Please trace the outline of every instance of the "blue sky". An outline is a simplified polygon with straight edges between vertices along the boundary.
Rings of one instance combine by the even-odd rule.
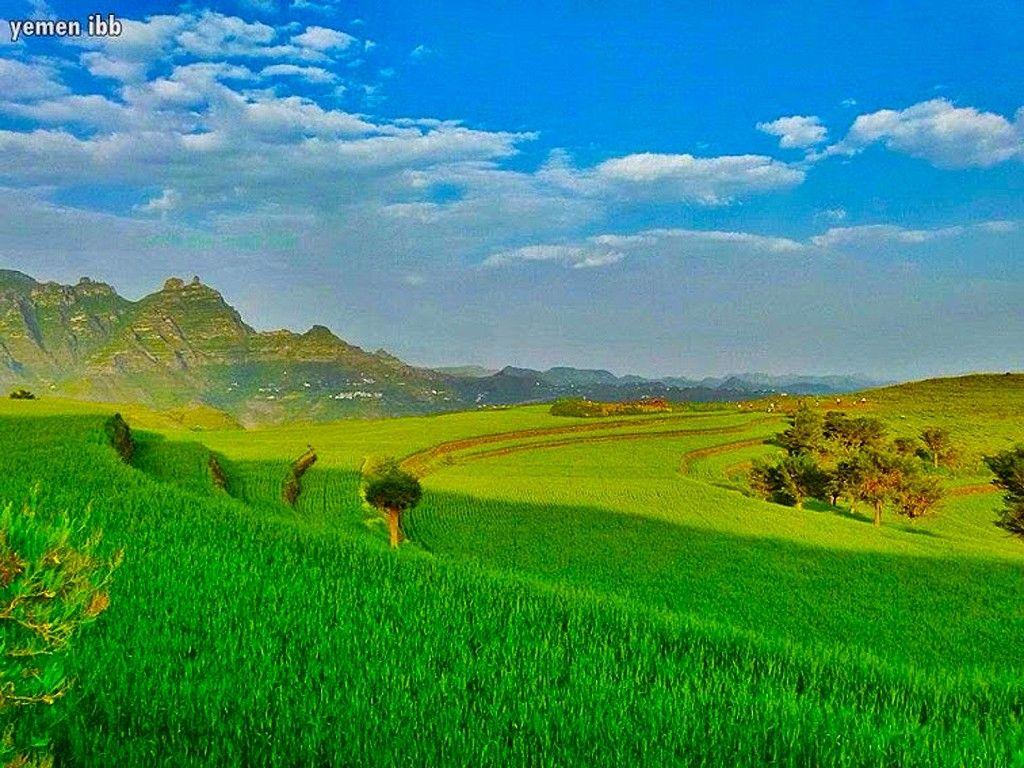
[[[255,0],[219,4],[15,2],[0,12],[0,265],[67,282],[87,273],[135,297],[155,289],[168,274],[201,275],[260,328],[326,323],[355,344],[384,347],[415,363],[605,367],[621,373],[701,375],[746,370],[781,372],[861,372],[889,378],[1024,367],[1024,8],[1020,4],[886,3],[755,4],[607,3],[427,3]],[[84,19],[95,10],[114,11],[126,25],[119,38],[10,39],[9,19]]]

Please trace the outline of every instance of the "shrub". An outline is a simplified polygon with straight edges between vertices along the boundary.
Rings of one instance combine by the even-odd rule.
[[[106,421],[106,431],[111,444],[125,463],[131,464],[135,451],[135,442],[129,426],[120,413],[116,413]]]
[[[9,397],[16,400],[32,400],[36,399],[35,394],[26,389],[16,389],[11,391]]]
[[[63,670],[63,656],[83,625],[94,621],[109,605],[107,589],[113,572],[122,559],[119,552],[109,559],[98,556],[99,533],[85,534],[86,518],[74,522],[66,515],[44,515],[38,510],[34,496],[19,510],[8,504],[0,513],[0,726],[4,731],[0,749],[0,762],[4,765],[35,765],[47,763],[55,705],[66,696],[71,684]]]
[[[1019,445],[1014,448],[984,459],[985,463],[994,474],[993,484],[1004,491],[1004,509],[995,524],[1014,535],[1024,538],[1024,445]]]
[[[302,477],[317,460],[317,456],[313,448],[309,446],[306,452],[292,463],[282,488],[282,499],[291,506],[295,505],[301,492],[301,483]]]

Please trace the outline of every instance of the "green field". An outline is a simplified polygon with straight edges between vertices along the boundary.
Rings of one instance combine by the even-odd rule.
[[[354,420],[250,430],[224,428],[215,414],[169,415],[122,407],[139,443],[131,467],[121,462],[105,437],[104,422],[113,407],[49,400],[0,403],[0,497],[18,505],[38,486],[40,505],[88,517],[124,555],[108,611],[77,640],[71,658],[76,684],[54,735],[57,765],[862,765],[1024,766],[1024,544],[992,525],[1001,502],[980,457],[1024,440],[1024,376],[980,376],[904,385],[819,404],[883,418],[893,435],[915,435],[927,424],[947,425],[961,452],[959,466],[937,471],[948,493],[936,516],[913,522],[889,514],[876,530],[867,510],[811,504],[802,510],[766,503],[744,494],[746,466],[779,450],[765,441],[785,426],[785,415],[762,402],[605,420],[553,417],[543,405],[377,421]],[[367,456],[397,455],[424,477],[425,499],[404,521],[410,543],[389,552],[383,526],[359,501],[359,470]],[[311,444],[319,454],[294,509],[280,500],[287,465]],[[225,469],[227,488],[215,489],[209,470],[211,452]]]

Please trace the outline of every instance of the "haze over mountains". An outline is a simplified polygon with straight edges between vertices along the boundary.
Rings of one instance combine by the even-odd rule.
[[[177,278],[167,280],[162,289],[135,302],[122,297],[109,285],[83,277],[75,286],[39,281],[19,272],[0,269],[0,383],[86,399],[139,402],[166,408],[199,402],[226,411],[248,425],[294,418],[325,419],[355,415],[378,416],[547,400],[562,396],[581,396],[605,400],[625,400],[654,396],[677,401],[739,399],[776,391],[804,394],[858,390],[878,382],[856,377],[767,376],[759,373],[697,380],[678,377],[658,380],[564,367],[540,371],[510,367],[494,372],[471,366],[435,370],[409,365],[384,351],[369,352],[350,344],[319,324],[300,334],[288,330],[256,331],[216,291],[195,278],[187,282]]]

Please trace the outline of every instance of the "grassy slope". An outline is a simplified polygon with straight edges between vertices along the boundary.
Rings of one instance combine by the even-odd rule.
[[[151,413],[137,416],[168,436],[142,439],[138,472],[121,466],[102,443],[98,418],[83,406],[79,417],[40,418],[63,407],[44,403],[0,405],[0,432],[9,448],[0,458],[0,493],[17,500],[39,479],[45,504],[79,510],[90,500],[110,539],[130,548],[110,614],[94,629],[79,658],[80,695],[62,738],[62,753],[74,762],[130,765],[340,763],[592,763],[792,764],[892,764],[1007,765],[1022,754],[1020,553],[988,524],[996,497],[964,496],[922,534],[892,523],[878,534],[860,521],[825,512],[780,510],[711,486],[728,454],[713,455],[688,468],[704,481],[677,474],[681,454],[744,438],[746,433],[603,441],[515,452],[440,466],[412,530],[452,558],[386,552],[362,524],[353,470],[367,453],[402,453],[477,434],[579,424],[548,416],[541,408],[197,436],[226,456],[232,488],[248,505],[208,488],[203,450]],[[280,469],[312,442],[321,456],[295,512],[276,503]],[[467,557],[531,576],[529,583],[462,563]],[[992,423],[981,430],[988,440],[1008,440],[1014,427]],[[506,442],[519,447],[563,438],[514,435]],[[751,416],[750,436],[775,429]],[[725,413],[712,419],[734,426],[738,418]]]

